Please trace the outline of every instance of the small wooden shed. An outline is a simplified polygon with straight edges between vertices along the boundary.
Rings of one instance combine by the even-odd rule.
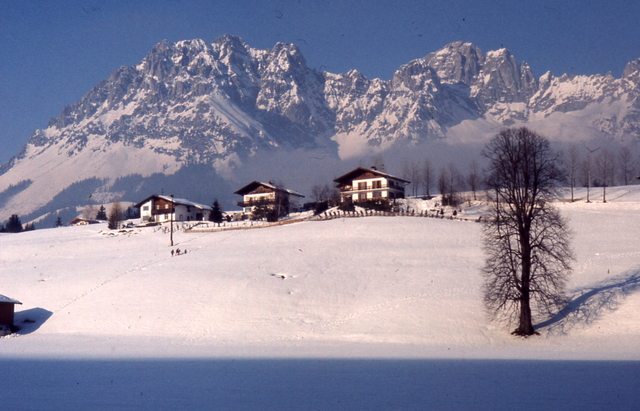
[[[8,334],[12,332],[14,327],[14,320],[15,304],[22,304],[21,302],[10,298],[0,294],[0,336]]]

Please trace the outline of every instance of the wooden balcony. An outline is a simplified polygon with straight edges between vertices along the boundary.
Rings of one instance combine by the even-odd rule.
[[[368,185],[365,187],[342,186],[339,190],[342,193],[353,193],[368,192],[382,190],[391,190],[404,192],[404,188],[397,185],[381,184],[379,185]]]
[[[240,207],[251,207],[259,205],[272,205],[276,204],[276,200],[274,199],[260,199],[262,200],[241,201],[236,204]]]

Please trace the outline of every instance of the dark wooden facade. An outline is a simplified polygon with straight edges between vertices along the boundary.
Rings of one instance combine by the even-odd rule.
[[[22,304],[20,301],[14,300],[0,294],[0,326],[13,327],[14,323],[15,304]]]

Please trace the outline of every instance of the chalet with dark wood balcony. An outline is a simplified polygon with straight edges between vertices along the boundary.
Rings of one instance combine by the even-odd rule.
[[[409,184],[409,181],[391,175],[374,169],[359,167],[334,180],[340,192],[340,199],[342,203],[355,203],[380,200],[391,200],[405,197],[405,185]]]
[[[285,215],[291,212],[299,211],[299,199],[304,198],[303,195],[287,189],[275,186],[271,183],[265,183],[254,181],[239,189],[234,193],[243,196],[243,200],[236,204],[243,208],[243,213],[248,214],[252,213],[254,209],[257,205],[266,205],[270,207],[281,207],[279,215]]]

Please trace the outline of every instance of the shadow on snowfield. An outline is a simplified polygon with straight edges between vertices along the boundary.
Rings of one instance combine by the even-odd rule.
[[[33,308],[14,313],[14,323],[17,328],[16,334],[23,335],[29,334],[34,332],[52,316],[52,312],[42,308]]]
[[[615,311],[621,304],[625,298],[634,293],[640,291],[640,270],[635,269],[600,282],[591,287],[585,287],[574,292],[574,296],[570,299],[565,307],[551,318],[534,326],[537,330],[543,328],[550,334],[565,334],[578,326],[589,325],[606,312]]]

